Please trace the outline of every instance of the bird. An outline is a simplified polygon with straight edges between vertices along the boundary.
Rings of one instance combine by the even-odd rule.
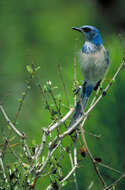
[[[100,32],[96,27],[89,25],[84,25],[80,27],[72,27],[72,29],[77,31],[81,33],[85,38],[85,41],[83,45],[79,55],[80,65],[81,70],[84,80],[81,90],[81,94],[79,99],[76,104],[74,113],[71,119],[69,124],[68,129],[72,127],[75,122],[81,117],[88,102],[89,98],[92,93],[93,90],[97,90],[103,77],[107,70],[109,66],[109,52],[105,48],[103,44],[102,39]],[[69,134],[71,135],[75,130],[74,130]]]

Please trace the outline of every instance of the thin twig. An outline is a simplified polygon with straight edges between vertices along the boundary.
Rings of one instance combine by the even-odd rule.
[[[94,137],[99,138],[97,139],[101,138],[101,134],[97,135],[98,134],[94,134],[90,132],[86,131],[84,131],[86,134]]]
[[[120,174],[124,174],[124,173],[120,171],[109,166],[105,164],[101,163],[96,163],[99,165],[113,171]]]
[[[24,152],[27,157],[27,158],[31,160],[32,158],[29,148],[26,142],[26,139],[23,139],[23,144],[22,144]]]
[[[68,106],[70,105],[69,97],[67,91],[65,83],[63,79],[61,68],[61,66],[62,65],[58,64],[58,69],[61,81],[64,89],[65,97],[66,97]]]
[[[16,112],[13,124],[16,125],[16,122],[20,113],[25,99],[30,89],[30,85],[32,80],[32,77],[30,77],[30,79],[27,84],[27,86],[25,90],[22,94],[21,102],[20,102],[17,112]]]
[[[74,108],[71,108],[67,114],[61,119],[56,123],[53,125],[47,130],[45,130],[49,133],[53,131],[54,129],[58,127],[68,119],[73,112],[74,110]]]
[[[48,152],[48,154],[46,159],[41,168],[35,172],[38,174],[42,173],[44,169],[48,163],[51,157],[58,147],[60,145],[61,141],[59,141],[57,145],[51,150],[49,147]]]
[[[121,178],[122,180],[125,176],[125,174],[122,174],[119,178],[110,185],[104,188],[104,190],[108,190],[112,188],[113,186],[117,185],[120,180],[121,182]]]
[[[2,151],[0,149],[0,165],[3,172],[3,175],[5,182],[8,182],[7,177],[6,175],[4,166],[2,156]]]
[[[77,155],[76,151],[77,153],[76,146],[74,146],[74,160],[73,162],[72,154],[70,150],[68,152],[67,150],[71,164],[73,170],[74,166],[77,166],[77,157],[76,153]],[[76,176],[76,171],[74,171],[73,174],[74,181],[75,185],[75,189],[78,190],[79,190]],[[67,173],[67,175],[68,175],[68,174]],[[69,177],[70,177],[70,176],[69,175]],[[68,178],[67,177],[67,179],[68,179]]]
[[[17,135],[23,139],[25,138],[24,134],[22,133],[18,130],[16,128],[9,118],[8,117],[2,105],[0,105],[0,109],[4,117],[8,124],[11,128]]]
[[[77,160],[77,150],[76,141],[74,141],[74,166],[77,166],[78,165]],[[78,184],[76,176],[76,172],[75,170],[73,174],[75,185],[76,190],[79,190]],[[72,167],[73,169],[73,164]]]
[[[57,111],[60,117],[60,114],[61,116],[60,110],[57,104],[56,99],[50,86],[49,89],[50,90],[48,90],[52,98],[55,105]]]
[[[46,134],[47,133],[43,132],[42,141],[40,146],[36,152],[36,154],[34,156],[33,160],[36,159],[37,160],[42,153],[43,152],[46,141]]]
[[[73,173],[76,169],[77,167],[75,164],[74,166],[70,171],[65,178],[62,178],[64,179],[59,182],[62,183],[68,179]]]
[[[84,132],[84,129],[81,127],[83,126],[81,123],[80,127],[82,138],[84,145],[85,146],[89,156],[91,160],[93,165],[98,177],[99,177],[100,180],[103,186],[106,187],[105,181],[104,180],[97,166],[96,167],[96,163],[93,157],[93,156],[90,151],[87,144]]]

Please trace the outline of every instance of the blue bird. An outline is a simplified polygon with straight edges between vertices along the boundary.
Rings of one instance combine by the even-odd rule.
[[[77,119],[81,117],[86,106],[90,96],[93,90],[97,90],[97,89],[100,84],[101,80],[103,77],[109,65],[109,54],[107,50],[105,48],[102,42],[102,39],[100,33],[98,29],[92,26],[86,25],[79,27],[72,27],[72,29],[78,31],[84,35],[86,39],[80,52],[80,65],[82,73],[84,78],[84,82],[82,86],[82,90],[80,98],[77,103],[75,109],[75,111],[68,127],[69,129],[75,123]],[[72,131],[71,134],[73,133]]]

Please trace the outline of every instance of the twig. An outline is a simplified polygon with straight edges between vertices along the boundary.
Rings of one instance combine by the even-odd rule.
[[[97,139],[101,138],[101,134],[97,135],[98,134],[94,134],[90,132],[86,131],[84,131],[86,134],[94,137],[99,138]]]
[[[59,64],[58,63],[58,68],[60,77],[64,90],[65,94],[65,98],[66,96],[68,107],[70,104],[69,97],[67,91],[66,86],[64,82],[61,69],[61,65]]]
[[[124,173],[120,171],[109,166],[105,164],[101,163],[96,163],[99,165],[113,171],[120,174],[124,174]]]
[[[76,144],[75,142],[74,151],[74,163],[73,161],[72,154],[70,150],[68,151],[67,151],[69,155],[70,160],[72,168],[73,170],[74,166],[77,166],[77,157],[76,153],[77,155],[76,151],[77,152],[76,148]],[[74,181],[76,190],[79,190],[76,176],[76,172],[74,170],[73,175]],[[69,175],[69,177],[70,177],[70,176]],[[67,177],[67,179],[68,179],[68,178]]]
[[[110,185],[104,188],[104,190],[108,190],[112,188],[113,186],[117,185],[119,181],[125,177],[125,174],[122,174],[119,178]]]
[[[31,160],[32,158],[30,151],[25,139],[23,139],[23,148],[24,152],[27,157],[27,158]]]
[[[61,115],[60,110],[57,104],[56,99],[51,88],[51,85],[49,88],[49,92],[52,98],[55,105],[57,111],[59,115]]]
[[[7,177],[6,175],[4,166],[2,158],[2,153],[0,149],[0,165],[3,172],[3,175],[5,182],[8,182]]]
[[[81,123],[80,128],[83,142],[85,146],[89,156],[91,160],[93,165],[98,177],[99,177],[100,180],[103,186],[106,187],[105,181],[104,180],[97,166],[96,167],[96,163],[88,147],[84,133],[84,129],[81,127],[83,126]]]
[[[36,159],[37,160],[42,153],[43,152],[46,141],[46,134],[47,133],[43,132],[42,141],[40,146],[36,152],[36,154],[34,156],[33,160]]]
[[[78,165],[77,160],[77,152],[76,141],[74,141],[74,166],[77,166]],[[73,174],[75,185],[76,190],[79,190],[78,184],[76,176],[76,172],[75,170]],[[73,169],[73,164],[72,167]]]
[[[59,121],[53,125],[47,130],[46,129],[47,133],[48,133],[52,132],[54,129],[58,127],[68,119],[73,112],[74,110],[74,108],[71,108],[67,114],[61,119]]]
[[[13,128],[13,130],[17,135],[23,139],[25,139],[25,137],[23,133],[22,133],[18,130],[16,128],[12,122],[11,122],[6,113],[2,105],[0,105],[0,109],[4,117],[8,124],[11,128],[12,130]]]
[[[25,99],[27,94],[28,94],[29,90],[30,90],[30,86],[32,79],[32,77],[31,77],[27,84],[27,86],[25,90],[22,94],[21,102],[20,102],[17,112],[16,112],[13,124],[16,125],[16,122],[20,113]]]
[[[62,178],[64,179],[59,182],[62,183],[68,179],[73,173],[76,169],[77,167],[75,164],[74,166],[70,171],[65,178]]]
[[[51,150],[49,147],[48,152],[48,154],[46,159],[41,168],[35,172],[38,174],[42,173],[47,164],[48,164],[49,160],[55,151],[58,147],[60,145],[61,141],[59,141],[57,145]]]
[[[89,190],[90,190],[94,184],[94,182],[92,180],[88,188],[86,189]]]

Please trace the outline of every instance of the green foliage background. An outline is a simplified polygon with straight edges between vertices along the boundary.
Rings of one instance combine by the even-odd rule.
[[[5,1],[1,0],[0,5],[0,100],[3,104],[10,118],[13,120],[15,114],[19,103],[18,100],[25,88],[27,79],[29,77],[25,67],[33,62],[37,65],[40,65],[39,76],[42,86],[47,80],[51,80],[54,85],[59,87],[54,93],[60,93],[62,96],[64,104],[66,100],[61,81],[59,77],[57,65],[61,63],[63,76],[65,82],[69,93],[70,103],[73,104],[73,95],[72,91],[73,77],[73,69],[74,57],[82,46],[83,40],[82,36],[70,28],[73,26],[80,26],[86,24],[95,26],[100,29],[104,43],[110,53],[110,61],[111,63],[109,72],[107,76],[107,81],[110,80],[113,74],[121,62],[123,53],[117,31],[119,31],[115,24],[111,24],[106,16],[99,7],[96,1],[55,0],[51,1],[47,0],[39,1],[29,0],[15,1],[17,0]],[[91,150],[95,157],[101,157],[104,163],[108,164],[113,167],[122,171],[125,171],[125,153],[124,148],[125,140],[124,136],[125,132],[125,122],[124,117],[125,103],[124,99],[125,95],[124,85],[125,79],[125,71],[122,71],[119,77],[103,100],[102,99],[96,108],[91,114],[88,121],[86,123],[86,129],[94,133],[102,134],[100,141],[91,136],[87,136],[88,143]],[[18,120],[20,126],[20,130],[25,132],[27,134],[29,143],[41,143],[41,127],[47,126],[50,122],[49,114],[44,108],[44,102],[40,95],[39,90],[33,82],[32,84],[32,88],[26,99],[21,113]],[[101,186],[87,156],[82,162],[83,167],[79,168],[77,174],[80,190],[86,189],[90,182],[90,181],[94,181],[93,190],[100,190]],[[0,142],[2,143],[3,139],[8,133],[8,129],[6,129],[6,124],[0,112]],[[105,176],[105,180],[110,183],[118,177],[118,176],[108,170],[102,170]],[[39,180],[35,189],[44,189],[49,183],[49,178],[46,180]],[[79,81],[83,81],[79,66],[79,64],[77,60],[77,77]],[[125,187],[125,183],[123,179],[118,186],[117,190],[123,190]],[[69,167],[68,159],[66,157],[64,168],[65,174]],[[70,183],[64,188],[66,190],[73,189],[74,184]],[[71,143],[69,137],[66,143],[67,144]],[[122,1],[118,1],[120,6]]]

